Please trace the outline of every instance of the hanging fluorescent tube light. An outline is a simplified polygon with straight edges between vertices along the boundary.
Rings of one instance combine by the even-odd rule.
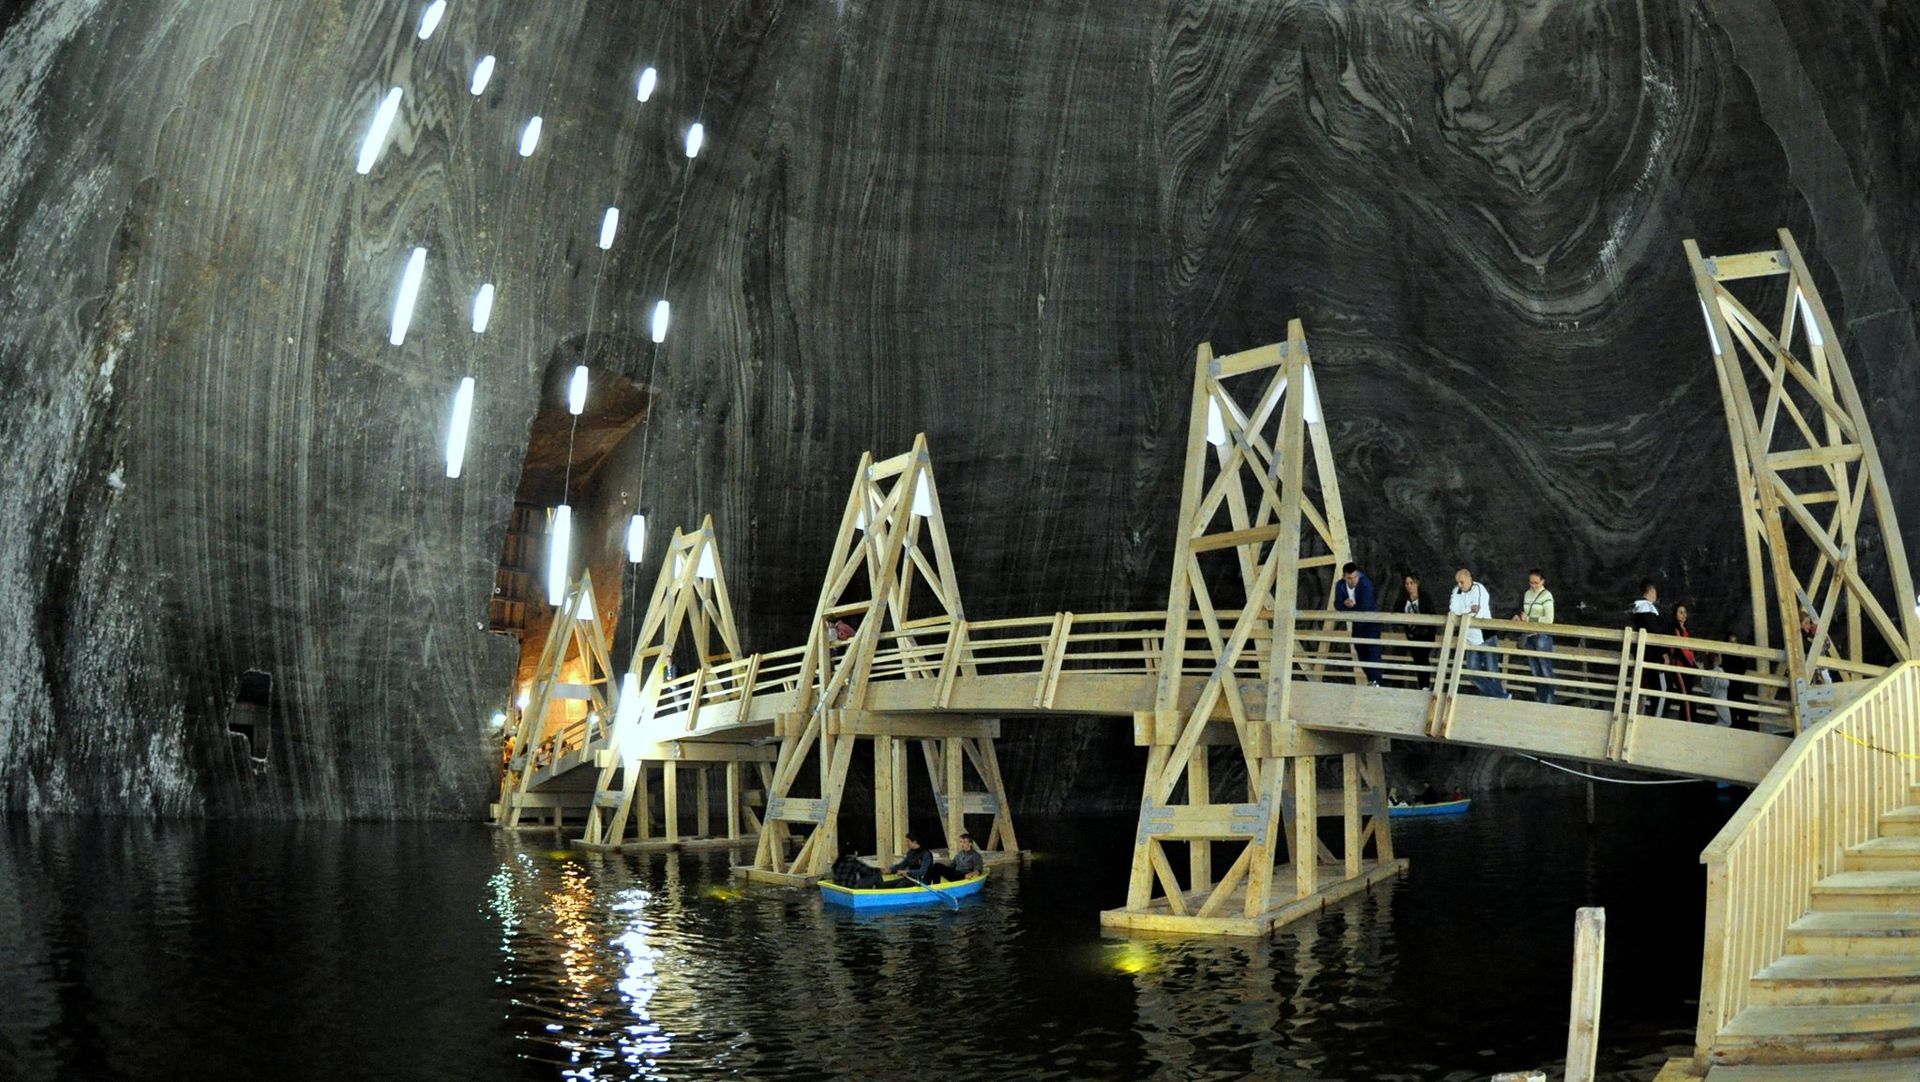
[[[642,562],[644,556],[647,526],[645,514],[634,514],[630,520],[626,543],[629,562],[636,564]]]
[[[1302,389],[1304,394],[1303,405],[1303,420],[1309,424],[1320,424],[1323,420],[1321,405],[1317,390],[1317,382],[1311,367],[1304,367]]]
[[[1208,443],[1217,447],[1226,445],[1228,439],[1221,410],[1216,399],[1209,395],[1207,402],[1207,412],[1205,438]]]
[[[403,273],[403,277],[392,317],[390,339],[392,345],[403,345],[409,328],[420,288],[423,280],[427,254],[427,248],[415,247],[412,251]]]
[[[528,707],[530,700],[530,693],[529,689],[523,686],[516,699],[516,708],[520,711],[524,712]]]
[[[419,26],[417,35],[420,40],[428,40],[438,27],[444,15],[447,5],[446,0],[433,0],[424,11]]]
[[[451,420],[446,448],[446,477],[456,479],[461,476],[468,439],[476,379],[470,376],[462,379],[454,397]]]
[[[536,150],[539,142],[542,128],[542,118],[537,115],[530,119],[523,131],[518,150],[520,157],[530,157]]]
[[[496,57],[490,54],[481,59],[477,64],[474,70],[470,86],[470,94],[477,96],[483,93],[491,78],[496,64]]]
[[[389,131],[397,115],[403,94],[402,88],[396,86],[391,88],[378,107],[361,146],[355,171],[362,176],[368,174],[380,155]]]
[[[639,74],[637,86],[637,101],[644,102],[649,100],[657,85],[657,73],[654,67],[648,66]]]
[[[690,159],[696,158],[704,143],[704,129],[703,124],[696,122],[691,125],[686,134],[685,149],[686,157]]]
[[[615,743],[620,747],[627,766],[631,768],[639,750],[634,730],[639,718],[641,706],[640,681],[631,669],[622,676],[613,725]]]
[[[569,505],[562,504],[554,508],[548,548],[548,570],[547,581],[549,605],[560,606],[564,600],[568,581],[568,567],[571,536],[571,510]]]
[[[712,544],[710,542],[702,547],[698,563],[695,570],[696,579],[712,580],[717,578],[718,573]]]
[[[1800,311],[1805,333],[1810,345],[1816,348],[1824,347],[1824,339],[1819,326],[1813,315],[1808,301],[1804,292],[1796,288],[1795,293],[1797,303]]]
[[[581,365],[576,367],[570,381],[568,397],[568,409],[570,414],[577,416],[583,412],[587,396],[589,375],[587,366]]]
[[[670,319],[670,306],[668,300],[660,299],[654,307],[651,320],[651,341],[657,344],[664,342],[668,331]]]
[[[494,287],[490,282],[481,286],[473,301],[471,327],[475,334],[484,334],[489,324],[494,294]]]
[[[610,250],[617,231],[619,216],[619,211],[617,207],[608,207],[605,212],[599,236],[598,246],[603,250]]]
[[[1700,302],[1704,319],[1710,336],[1712,351],[1717,357],[1723,355],[1723,350],[1715,327],[1704,298]]]

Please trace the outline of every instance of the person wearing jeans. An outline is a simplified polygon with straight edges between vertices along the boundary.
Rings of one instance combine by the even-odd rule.
[[[1492,619],[1490,595],[1484,586],[1475,582],[1469,569],[1462,567],[1455,572],[1456,587],[1449,599],[1449,613],[1481,619]],[[1466,660],[1468,668],[1478,672],[1492,673],[1498,670],[1497,657],[1489,650],[1468,648]],[[1473,681],[1481,695],[1508,700],[1512,697],[1498,678],[1487,676],[1473,676]],[[1485,635],[1478,626],[1469,626],[1466,637],[1467,647],[1478,647],[1484,645]]]
[[[1534,568],[1528,574],[1528,588],[1523,597],[1523,606],[1514,619],[1532,624],[1551,625],[1554,621],[1554,597],[1546,587],[1543,570]],[[1535,679],[1534,690],[1536,701],[1543,705],[1552,705],[1554,701],[1554,688],[1550,682],[1554,675],[1553,658],[1529,656],[1527,660],[1530,672]],[[1545,632],[1531,631],[1521,636],[1521,647],[1526,650],[1541,653],[1552,653],[1554,646],[1553,636]]]

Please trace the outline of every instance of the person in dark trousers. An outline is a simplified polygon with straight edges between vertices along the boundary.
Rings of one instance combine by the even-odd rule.
[[[962,832],[951,856],[951,863],[935,863],[931,871],[938,880],[962,880],[980,873],[984,867],[983,855],[976,847],[971,834]]]
[[[924,847],[915,834],[910,832],[905,835],[907,851],[899,862],[889,868],[889,872],[902,873],[911,879],[922,884],[927,883],[931,876],[934,864],[932,852]]]
[[[1661,630],[1657,626],[1660,617],[1657,586],[1650,580],[1643,580],[1641,584],[1641,596],[1630,609],[1629,624],[1633,629],[1648,632],[1657,632]],[[1665,679],[1663,675],[1649,668],[1643,667],[1641,679],[1641,688],[1644,695],[1644,706],[1640,713],[1652,713],[1664,706]]]
[[[1337,611],[1348,613],[1370,613],[1376,611],[1375,589],[1369,577],[1365,575],[1355,563],[1349,562],[1344,565],[1341,579],[1335,586],[1334,606]],[[1354,649],[1368,683],[1374,686],[1381,685],[1382,670],[1379,666],[1382,649],[1378,639],[1378,623],[1355,618],[1350,626]]]
[[[1433,604],[1422,591],[1419,577],[1411,572],[1403,577],[1404,598],[1401,607],[1402,613],[1412,615],[1435,615]],[[1432,648],[1427,645],[1410,645],[1409,651],[1413,665],[1420,667],[1415,676],[1420,689],[1431,689],[1434,674],[1428,669],[1432,663]],[[1404,631],[1409,644],[1430,644],[1436,639],[1436,628],[1430,625],[1408,625]]]
[[[841,854],[831,868],[831,880],[840,886],[855,889],[873,888],[881,885],[881,877],[878,871],[865,863],[859,856],[856,845],[850,842],[843,845]]]

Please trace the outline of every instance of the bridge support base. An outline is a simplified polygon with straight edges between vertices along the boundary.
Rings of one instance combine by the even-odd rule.
[[[1101,912],[1101,926],[1115,931],[1262,937],[1296,920],[1319,913],[1322,909],[1405,872],[1410,862],[1402,857],[1390,861],[1365,861],[1358,876],[1328,881],[1307,897],[1296,897],[1291,889],[1297,873],[1291,864],[1276,868],[1267,903],[1248,916],[1245,886],[1236,889],[1224,902],[1220,915],[1195,916],[1211,895],[1211,888],[1185,892],[1185,914],[1175,914],[1168,899],[1158,897],[1141,910],[1115,909]]]

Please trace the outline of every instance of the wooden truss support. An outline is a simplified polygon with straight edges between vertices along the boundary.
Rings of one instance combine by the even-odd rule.
[[[1290,708],[1296,610],[1300,608],[1303,571],[1344,563],[1348,552],[1346,526],[1304,329],[1293,320],[1286,341],[1219,358],[1203,343],[1196,359],[1179,521],[1153,713],[1136,719],[1136,734],[1150,749],[1126,905],[1101,917],[1108,927],[1258,934],[1404,866],[1393,858],[1378,743],[1312,734],[1294,725]],[[1220,802],[1215,795],[1205,730],[1224,702],[1237,740],[1220,754],[1240,754],[1247,782],[1245,802]],[[1319,839],[1318,756],[1340,755],[1343,787],[1337,805],[1350,851],[1332,859]],[[1181,676],[1191,671],[1207,675],[1195,699],[1183,699]],[[1166,850],[1170,844],[1185,845],[1187,878],[1183,884]],[[1216,880],[1216,847],[1239,850]],[[1291,869],[1276,885],[1277,857],[1291,853]],[[1240,606],[1216,605],[1216,596],[1239,594]],[[1362,855],[1368,841],[1376,846],[1372,862]],[[1332,576],[1323,585],[1331,605]]]
[[[579,751],[586,751],[605,731],[612,721],[612,669],[608,641],[600,615],[593,605],[594,590],[590,572],[583,572],[571,585],[554,614],[524,707],[519,708],[495,812],[496,825],[511,828],[522,825],[523,810],[532,806],[559,808],[560,804],[530,802],[527,798],[537,775],[554,767],[570,737],[578,738]]]
[[[689,658],[696,670],[690,674],[697,685],[709,666],[738,658],[742,652],[712,518],[708,515],[696,531],[675,530],[636,632],[633,650],[616,697],[612,731],[599,762],[594,797],[581,843],[586,846],[617,847],[625,843],[630,822],[638,828],[638,841],[650,842],[652,824],[648,796],[649,763],[659,768],[665,805],[664,824],[669,845],[680,842],[677,812],[680,761],[699,750],[661,743],[673,734],[660,731],[658,713],[676,651]],[[697,804],[703,817],[708,806],[704,794]],[[703,768],[696,784],[708,785]],[[658,758],[646,758],[649,748]]]
[[[1916,620],[1915,593],[1893,499],[1861,395],[1807,262],[1789,231],[1780,229],[1778,249],[1706,258],[1692,239],[1684,243],[1705,318],[1731,441],[1745,539],[1756,644],[1766,648],[1776,627],[1785,655],[1796,731],[1819,717],[1817,683],[1833,659],[1858,663],[1870,657],[1867,639],[1898,661],[1920,654],[1920,621]],[[1889,573],[1886,584],[1870,583],[1862,569],[1860,541],[1866,528],[1877,528]],[[1764,321],[1747,301],[1778,303],[1779,318]]]
[[[826,570],[803,657],[800,684],[792,709],[775,721],[781,743],[753,865],[741,870],[751,878],[789,883],[823,875],[837,855],[837,823],[845,781],[859,739],[871,740],[875,766],[875,853],[885,861],[900,851],[906,831],[908,785],[905,740],[920,739],[930,768],[939,763],[934,789],[949,837],[962,828],[967,813],[994,815],[985,848],[1017,846],[991,737],[958,738],[943,731],[952,719],[935,719],[917,728],[912,718],[892,714],[883,727],[863,726],[865,697],[874,660],[882,646],[899,657],[938,657],[938,664],[908,665],[903,678],[934,681],[940,689],[975,671],[958,584],[926,438],[922,433],[907,452],[879,461],[869,452],[859,462]],[[970,763],[985,789],[966,793],[964,779]],[[850,639],[834,635],[840,625],[853,628]]]

